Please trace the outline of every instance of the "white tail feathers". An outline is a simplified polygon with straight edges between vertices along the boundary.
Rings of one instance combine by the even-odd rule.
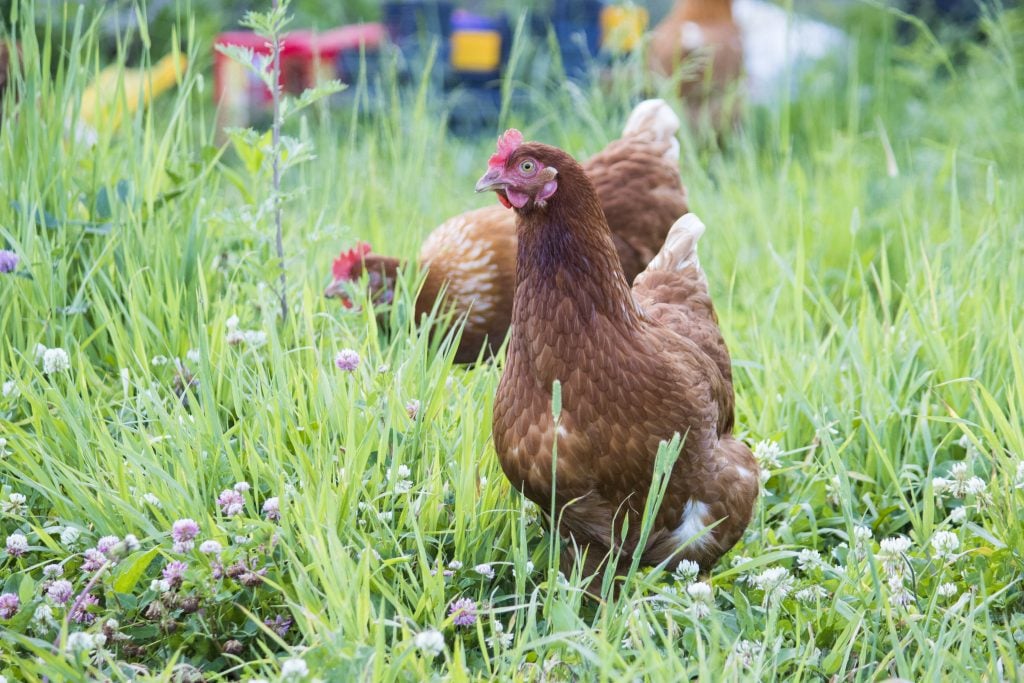
[[[666,157],[678,162],[680,149],[677,137],[681,124],[679,117],[663,99],[649,99],[641,102],[634,107],[627,121],[623,131],[623,137],[644,132],[652,136],[655,141],[670,142],[669,149],[666,153]]]
[[[661,249],[648,266],[647,270],[681,271],[692,265],[695,269],[703,275],[698,258],[697,245],[706,228],[703,222],[694,213],[687,213],[677,220],[671,228]]]

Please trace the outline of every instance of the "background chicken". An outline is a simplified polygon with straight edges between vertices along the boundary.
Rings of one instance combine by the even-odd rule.
[[[563,529],[582,547],[588,548],[584,570],[592,575],[621,535],[623,519],[629,520],[622,561],[627,564],[636,550],[647,565],[690,558],[706,571],[740,538],[750,519],[759,486],[758,467],[749,449],[732,436],[734,407],[730,362],[695,249],[705,226],[691,213],[675,222],[662,249],[630,288],[620,268],[610,232],[594,189],[580,165],[559,149],[536,143],[511,145],[519,137],[507,133],[476,189],[493,190],[516,207],[519,252],[511,338],[493,412],[493,437],[500,462],[512,485],[547,511],[552,497],[552,446],[558,438],[556,500]],[[686,437],[646,546],[639,549],[639,532],[659,445],[676,434]],[[562,410],[557,424],[552,414],[552,384],[562,383]]]
[[[653,30],[649,50],[649,64],[652,71],[666,77],[678,76],[680,80],[679,92],[685,103],[692,122],[696,124],[706,119],[714,130],[721,132],[733,121],[736,108],[729,103],[741,79],[743,66],[743,51],[740,30],[733,18],[732,0],[677,0],[671,11]]]
[[[612,233],[611,239],[626,277],[632,280],[657,253],[673,220],[687,210],[686,192],[679,173],[678,117],[663,100],[647,100],[634,107],[621,136],[585,164],[585,171],[593,183]],[[419,256],[420,268],[427,270],[424,283],[416,301],[416,318],[430,311],[443,290],[456,318],[467,319],[455,360],[462,363],[475,361],[486,343],[492,352],[503,342],[511,320],[517,244],[514,213],[495,205],[457,215],[440,225],[424,241]],[[373,299],[380,304],[392,300],[396,277],[403,264],[398,259],[372,254],[365,245],[343,253],[335,263],[332,283],[324,294],[338,296],[349,306],[349,287],[366,273]]]

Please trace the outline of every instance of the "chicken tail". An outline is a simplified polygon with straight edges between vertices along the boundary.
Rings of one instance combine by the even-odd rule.
[[[623,137],[645,134],[656,142],[667,143],[666,159],[678,164],[680,153],[680,147],[677,135],[681,126],[680,119],[664,99],[649,99],[641,102],[635,106],[626,122],[623,132]]]
[[[673,225],[669,232],[661,249],[647,267],[648,272],[659,270],[673,272],[680,272],[692,266],[699,274],[702,279],[706,278],[700,265],[697,250],[697,245],[706,228],[703,222],[693,213],[687,213],[678,219]]]

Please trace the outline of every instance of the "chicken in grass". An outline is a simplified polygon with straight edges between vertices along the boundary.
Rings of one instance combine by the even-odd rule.
[[[679,93],[687,107],[692,124],[707,121],[715,131],[721,133],[734,121],[738,109],[731,101],[742,78],[743,62],[743,49],[740,30],[733,18],[732,0],[677,0],[669,14],[653,29],[649,49],[648,62],[652,71],[662,76],[679,78]]]
[[[585,172],[595,186],[603,212],[611,228],[613,244],[627,279],[637,276],[658,251],[673,220],[687,210],[686,192],[679,173],[678,117],[663,100],[647,100],[634,107],[621,136],[584,164]],[[514,214],[502,206],[494,205],[457,215],[437,227],[423,243],[419,256],[419,267],[426,270],[425,281],[416,301],[416,318],[432,310],[442,291],[456,319],[466,319],[455,361],[472,363],[484,349],[491,354],[503,343],[511,320],[517,246]],[[353,284],[366,275],[372,299],[377,303],[388,303],[393,297],[396,278],[404,264],[398,259],[371,253],[365,244],[343,253],[335,263],[333,281],[324,294],[338,297],[349,307]]]
[[[517,279],[510,341],[493,412],[493,439],[502,468],[513,486],[546,511],[550,509],[553,488],[562,534],[573,537],[563,561],[574,557],[573,546],[585,550],[585,575],[596,574],[612,549],[621,550],[623,566],[638,552],[641,563],[652,565],[690,559],[707,572],[739,539],[750,521],[759,486],[758,466],[747,446],[733,437],[734,401],[730,360],[697,256],[697,242],[705,227],[692,213],[675,220],[661,250],[630,287],[623,273],[597,193],[583,168],[566,152],[540,143],[524,143],[514,130],[504,134],[477,191],[495,191],[502,202],[515,206],[518,241]],[[660,444],[678,434],[685,440],[645,547],[639,547],[641,522]],[[552,386],[557,379],[561,386],[561,412],[557,425],[552,414]],[[552,483],[552,447],[557,437],[557,486]]]

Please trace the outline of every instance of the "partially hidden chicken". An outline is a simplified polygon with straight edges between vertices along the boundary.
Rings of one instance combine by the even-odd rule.
[[[662,248],[631,286],[624,275],[595,188],[582,167],[569,154],[548,145],[523,142],[516,131],[504,134],[476,190],[496,192],[502,202],[515,206],[518,241],[517,276],[510,341],[493,411],[493,439],[501,465],[512,486],[547,511],[554,500],[562,534],[572,536],[564,562],[574,558],[573,545],[585,550],[584,575],[595,575],[612,549],[622,550],[621,560],[627,567],[635,552],[647,565],[693,560],[706,572],[739,540],[749,522],[759,489],[759,470],[749,448],[734,437],[734,398],[730,360],[697,255],[697,241],[706,228],[696,216],[688,213],[674,222]],[[660,444],[678,434],[685,439],[645,546],[639,547],[641,524]],[[561,385],[561,411],[556,423],[552,408],[553,384]],[[557,476],[553,482],[553,446],[557,438]]]
[[[679,77],[679,95],[686,105],[691,123],[697,124],[706,120],[714,131],[721,133],[734,121],[737,110],[734,96],[743,74],[743,49],[740,29],[733,19],[732,0],[677,0],[668,15],[653,29],[649,46],[648,63],[652,71],[665,77]]]
[[[627,120],[622,136],[584,164],[585,171],[595,188],[612,233],[611,238],[622,268],[630,280],[643,270],[659,249],[673,220],[687,211],[687,196],[679,171],[679,119],[664,100],[647,100],[637,105]],[[514,213],[501,206],[493,205],[457,215],[441,224],[423,242],[419,255],[419,267],[427,272],[415,304],[416,319],[431,311],[442,292],[456,319],[466,319],[455,360],[461,363],[474,362],[485,347],[491,354],[504,342],[511,319],[516,267],[517,242]],[[406,265],[398,259],[372,253],[368,245],[361,244],[342,253],[334,263],[333,280],[324,294],[341,298],[344,305],[351,306],[352,286],[366,276],[372,299],[379,304],[392,301],[398,272]]]

